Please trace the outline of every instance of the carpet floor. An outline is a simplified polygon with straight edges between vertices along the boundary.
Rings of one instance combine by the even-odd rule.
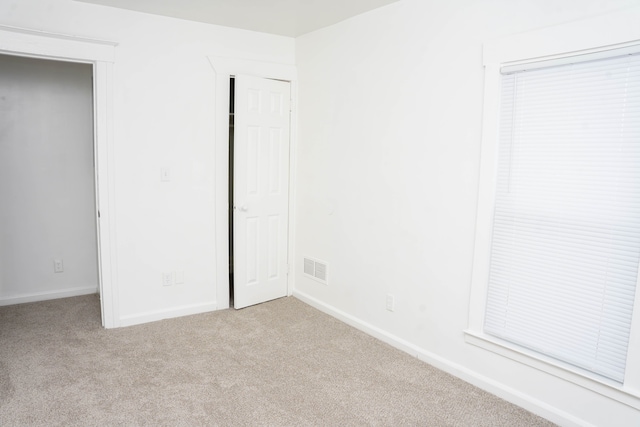
[[[111,330],[101,329],[98,296],[91,295],[0,308],[0,426],[406,426],[550,426],[554,424],[428,365],[361,332],[293,298],[285,298],[237,311],[227,310]]]

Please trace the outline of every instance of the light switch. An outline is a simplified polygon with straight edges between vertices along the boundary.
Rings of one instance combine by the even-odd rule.
[[[163,182],[167,182],[171,181],[171,176],[170,169],[167,167],[163,167],[165,168],[161,168],[161,181]]]

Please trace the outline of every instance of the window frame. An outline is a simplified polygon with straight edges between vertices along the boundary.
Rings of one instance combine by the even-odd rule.
[[[488,285],[494,212],[496,193],[500,113],[501,67],[558,60],[577,55],[592,55],[614,50],[640,47],[640,30],[637,25],[624,25],[619,21],[628,19],[631,24],[640,13],[626,13],[580,21],[523,33],[483,44],[484,87],[483,124],[474,256],[470,299],[468,328],[464,331],[466,342],[581,386],[640,410],[640,280],[637,280],[631,331],[624,382],[619,383],[484,333],[483,329]],[[613,21],[611,31],[593,31],[608,21]]]

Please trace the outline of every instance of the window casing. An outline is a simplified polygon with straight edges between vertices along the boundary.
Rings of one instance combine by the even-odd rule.
[[[502,74],[497,180],[484,332],[620,383],[623,383],[640,256],[640,91],[640,55],[616,55],[615,50],[612,57],[581,61]]]
[[[612,379],[599,373],[595,373],[576,364],[564,362],[549,354],[534,350],[520,343],[506,340],[485,331],[485,319],[487,310],[495,207],[497,194],[500,130],[501,86],[502,72],[509,73],[526,69],[530,70],[621,55],[640,51],[640,28],[635,25],[619,25],[607,32],[593,32],[593,22],[585,21],[546,28],[493,41],[484,45],[483,51],[485,78],[481,161],[475,245],[469,311],[469,325],[465,332],[465,339],[468,343],[535,369],[534,373],[544,372],[605,396],[636,409],[640,409],[640,308],[640,292],[635,292],[635,297],[627,298],[635,309],[630,324],[627,358],[622,381]],[[637,19],[627,13],[618,15],[617,19],[631,23]],[[637,280],[635,288],[640,289]]]

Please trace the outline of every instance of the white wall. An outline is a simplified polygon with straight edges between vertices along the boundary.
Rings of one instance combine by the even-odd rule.
[[[299,65],[299,142],[296,226],[297,292],[372,329],[436,357],[444,367],[486,385],[491,384],[555,413],[601,425],[625,425],[638,421],[639,411],[464,343],[462,331],[467,325],[482,117],[482,42],[491,38],[586,17],[633,4],[638,0],[472,0],[442,1],[406,0],[297,39],[293,39],[224,28],[62,0],[0,0],[0,24],[117,41],[115,67],[115,131],[114,146],[117,273],[119,320],[123,325],[215,306],[215,216],[227,213],[214,207],[214,76],[207,55]],[[300,275],[302,254],[329,262],[329,284],[325,286]],[[161,272],[185,270],[185,284],[162,288]],[[396,312],[385,311],[386,293],[396,296]],[[160,182],[160,168],[171,168],[172,181]]]
[[[0,264],[0,305],[98,291],[93,157],[92,68],[87,64],[76,64],[0,55],[0,201]],[[64,273],[54,273],[53,261],[63,259]]]
[[[640,425],[640,411],[601,395],[465,343],[463,331],[467,328],[478,186],[483,96],[482,42],[499,37],[596,15],[639,3],[634,0],[591,1],[573,0],[474,0],[442,1],[406,0],[296,39],[296,56],[300,88],[296,216],[296,295],[480,385],[565,424]],[[304,255],[328,261],[329,282],[326,286],[302,276],[302,259]],[[395,295],[395,312],[385,311],[386,293]],[[606,33],[607,28],[593,28]]]
[[[206,56],[212,55],[288,64],[294,63],[294,39],[232,29],[63,0],[0,0],[0,24],[107,40],[117,42],[115,64],[114,144],[115,206],[115,230],[117,261],[116,281],[120,325],[131,324],[168,316],[211,309],[216,305],[215,258],[214,150],[215,74]],[[184,284],[162,287],[162,272],[184,271]],[[171,182],[160,182],[160,169],[170,168]],[[219,214],[226,215],[226,206],[221,208]]]

